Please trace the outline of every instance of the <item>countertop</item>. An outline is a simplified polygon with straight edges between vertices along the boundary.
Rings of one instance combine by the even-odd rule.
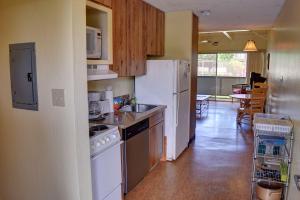
[[[90,121],[90,123],[95,124],[115,125],[119,127],[121,129],[125,129],[143,120],[148,118],[157,113],[161,112],[167,108],[167,106],[162,105],[158,105],[158,106],[148,111],[140,113],[132,112],[120,112],[120,111],[112,113],[108,113],[105,118],[106,119],[100,120],[96,120]]]

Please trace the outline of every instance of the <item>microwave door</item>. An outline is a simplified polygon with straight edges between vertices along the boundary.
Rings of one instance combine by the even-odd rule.
[[[98,58],[100,59],[102,56],[102,34],[100,30],[98,33],[97,31],[96,44],[97,45],[96,48],[97,48],[96,53]]]
[[[89,30],[87,30],[87,36],[86,34],[87,39],[86,37],[87,41],[87,55],[92,55],[94,53],[95,47],[95,43],[94,39],[95,37],[95,33],[93,31]]]

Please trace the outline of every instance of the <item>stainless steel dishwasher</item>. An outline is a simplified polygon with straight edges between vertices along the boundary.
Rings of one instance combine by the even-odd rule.
[[[123,129],[122,133],[123,141],[124,139],[123,159],[124,193],[126,194],[138,184],[146,175],[149,171],[149,120],[147,119],[129,127],[125,129]]]

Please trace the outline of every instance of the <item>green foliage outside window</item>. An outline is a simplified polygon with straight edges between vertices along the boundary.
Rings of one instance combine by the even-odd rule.
[[[198,76],[214,76],[235,77],[246,77],[247,55],[246,53],[218,53],[216,54],[199,54],[198,57]]]

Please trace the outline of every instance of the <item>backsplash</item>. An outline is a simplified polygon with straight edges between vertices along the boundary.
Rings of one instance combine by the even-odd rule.
[[[132,77],[123,77],[116,79],[104,80],[94,81],[90,81],[88,84],[88,90],[91,91],[101,91],[105,90],[107,86],[112,86],[113,90],[114,97],[120,96],[128,94],[131,96],[133,95],[134,91],[134,78]]]

